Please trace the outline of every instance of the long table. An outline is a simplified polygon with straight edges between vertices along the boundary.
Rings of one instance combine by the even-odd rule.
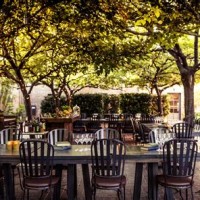
[[[72,148],[70,150],[60,151],[55,151],[54,164],[58,166],[63,165],[68,167],[67,179],[68,193],[68,199],[75,199],[76,194],[77,190],[76,185],[76,165],[81,163],[82,167],[82,171],[84,183],[85,195],[85,199],[92,199],[91,194],[89,166],[91,162],[91,158],[90,145],[72,145]],[[148,165],[148,193],[149,199],[156,199],[156,190],[155,177],[157,173],[158,168],[158,164],[162,159],[162,153],[157,151],[146,151],[140,150],[140,147],[136,146],[127,146],[126,159],[135,161],[136,165],[135,171],[133,171],[133,176],[127,177],[128,178],[133,178],[135,172],[135,178],[133,188],[133,199],[135,200],[140,199],[142,174],[143,170],[143,165],[146,164]],[[0,145],[0,162],[3,167],[6,183],[7,193],[8,197],[13,200],[15,196],[15,192],[13,187],[13,182],[11,172],[12,174],[11,164],[15,164],[19,163],[19,152],[15,151],[7,151],[5,145]],[[60,174],[59,167],[57,173]],[[55,200],[59,198],[55,196]]]

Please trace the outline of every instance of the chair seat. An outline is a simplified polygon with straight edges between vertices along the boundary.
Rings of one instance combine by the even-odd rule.
[[[115,177],[107,176],[109,177],[103,176],[105,177],[97,176],[95,178],[96,181],[95,182],[93,177],[92,183],[96,185],[96,186],[101,188],[106,187],[106,188],[110,187],[111,188],[115,187],[119,187],[121,183],[123,187],[124,186],[126,185],[126,178],[125,176],[119,177]]]
[[[191,177],[166,177],[163,175],[158,175],[157,178],[158,183],[163,186],[168,187],[175,187],[184,188],[191,187],[192,184],[193,186],[193,182],[194,182]]]
[[[24,185],[27,187],[38,189],[38,188],[42,190],[45,188],[49,188],[50,184],[50,180],[51,181],[51,185],[53,185],[53,186],[57,184],[59,180],[59,177],[53,176],[52,177],[40,178],[41,177],[31,178],[26,178],[24,181]]]

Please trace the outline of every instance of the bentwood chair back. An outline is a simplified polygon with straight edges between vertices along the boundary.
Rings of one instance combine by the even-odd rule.
[[[120,134],[116,129],[108,128],[102,128],[104,129],[100,129],[95,132],[95,138],[98,139],[117,139],[121,140],[121,138]]]
[[[178,123],[174,124],[172,128],[172,132],[175,136],[175,138],[192,138],[193,136],[192,137],[193,128],[189,123],[183,122],[182,123]]]
[[[192,139],[173,139],[166,142],[165,143],[163,147],[163,174],[161,175],[157,175],[157,189],[159,184],[160,185],[164,187],[165,187],[165,195],[169,197],[168,188],[172,188],[178,190],[176,191],[180,191],[180,196],[181,194],[181,190],[185,189],[186,191],[186,199],[188,199],[188,196],[191,196],[193,200],[193,192],[192,188],[194,181],[193,183],[193,178],[195,170],[196,159],[197,155],[197,141]],[[192,193],[188,194],[188,193],[188,189],[190,189]]]
[[[6,144],[7,141],[14,140],[21,140],[21,130],[17,128],[7,128],[0,131],[0,144]]]
[[[7,128],[0,131],[0,144],[5,144],[8,142],[6,141],[17,140],[21,140],[21,130],[17,128],[13,127],[14,128]],[[16,179],[14,179],[15,177],[15,172],[14,172],[16,168],[16,167],[17,166],[12,164],[11,166],[13,175],[13,180],[14,180]],[[0,179],[4,177],[3,175],[2,166],[0,166]],[[14,185],[14,182],[14,181],[13,182]],[[12,186],[15,187],[13,186],[15,185]]]
[[[154,129],[150,131],[149,134],[149,142],[152,143],[157,143],[157,144],[161,141],[165,141],[173,138],[173,137],[172,133],[168,132],[166,128],[161,128],[157,127],[159,128],[152,128]]]
[[[53,145],[57,144],[56,143],[56,142],[63,141],[67,140],[67,130],[65,129],[55,129],[51,130],[48,134],[48,142]]]
[[[21,184],[24,192],[24,196],[22,196],[26,199],[29,199],[29,191],[32,190],[38,190],[43,191],[48,190],[50,191],[51,199],[53,194],[52,189],[58,184],[59,180],[60,179],[52,174],[53,168],[54,153],[54,149],[53,145],[52,145],[46,141],[42,140],[28,139],[30,140],[25,140],[20,144],[19,148],[20,160],[20,164],[22,176],[22,182]],[[42,191],[41,194],[41,199],[45,197],[42,197],[43,193]]]
[[[120,199],[125,199],[125,192],[126,178],[124,175],[124,168],[125,160],[126,148],[123,142],[119,140],[113,139],[101,139],[97,140],[93,140],[91,147],[92,169],[92,179],[91,181],[92,185],[92,189],[94,200],[96,196],[96,191],[97,189],[106,190],[113,190],[117,191],[118,197]]]

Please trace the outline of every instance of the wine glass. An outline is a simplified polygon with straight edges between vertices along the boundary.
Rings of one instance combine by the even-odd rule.
[[[84,134],[81,134],[79,141],[83,146],[84,141],[85,143],[85,138]]]
[[[78,144],[80,140],[80,138],[79,134],[75,134],[75,138],[74,136],[75,139],[74,140],[76,144]]]
[[[159,151],[162,151],[164,142],[164,139],[163,134],[159,133],[158,135],[158,139]]]

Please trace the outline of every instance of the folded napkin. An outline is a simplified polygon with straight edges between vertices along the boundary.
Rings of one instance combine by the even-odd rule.
[[[63,150],[67,150],[71,149],[71,146],[58,146],[54,145],[54,150],[58,150],[62,151]]]
[[[59,141],[58,143],[57,141],[55,145],[57,146],[61,146],[64,147],[62,146],[67,147],[71,146],[71,143],[69,141]]]
[[[148,144],[144,144],[141,148],[141,150],[152,151],[152,150],[156,150],[160,147],[159,146],[157,143],[146,143]]]
[[[54,146],[54,150],[66,150],[71,149],[71,145],[69,141],[58,141],[60,142],[56,142],[56,144]]]

